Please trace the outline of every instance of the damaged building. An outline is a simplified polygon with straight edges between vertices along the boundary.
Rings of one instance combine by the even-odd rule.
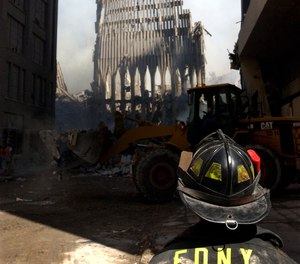
[[[235,48],[235,56],[231,57],[232,61],[232,68],[240,69],[242,80],[242,85],[245,89],[252,105],[257,106],[251,110],[253,116],[291,116],[300,117],[300,51],[299,53],[300,40],[298,36],[300,33],[300,22],[299,18],[300,4],[299,0],[292,0],[280,1],[280,5],[277,1],[267,0],[241,0],[242,14],[242,20],[240,33]]]
[[[119,111],[123,113],[132,113],[151,121],[168,123],[175,121],[178,111],[179,98],[185,94],[186,89],[192,86],[202,86],[205,82],[205,67],[203,27],[201,22],[192,23],[190,10],[183,9],[183,0],[135,0],[131,1],[113,0],[97,0],[96,41],[94,55],[94,80],[91,85],[100,106],[98,113]]]
[[[65,82],[63,72],[59,63],[57,63],[57,77],[56,88],[55,111],[55,130],[60,131],[74,129],[86,129],[92,126],[93,120],[91,119],[92,117],[93,108],[92,108],[94,100],[93,99],[93,94],[90,90],[85,90],[75,94],[71,94],[68,90],[67,86]]]
[[[58,1],[36,0],[13,0],[0,0],[0,7],[0,103],[0,144],[10,144],[18,162],[34,160],[38,159],[37,131],[40,129],[49,129],[53,127],[54,123],[54,112],[56,81],[56,53],[57,31],[57,19]]]

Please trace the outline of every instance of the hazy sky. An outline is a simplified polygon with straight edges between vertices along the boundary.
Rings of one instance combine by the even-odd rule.
[[[73,93],[90,88],[90,84],[93,79],[93,65],[92,56],[94,48],[95,38],[96,5],[95,0],[59,0],[58,33],[58,60],[61,66],[67,86],[70,92]],[[240,0],[183,0],[183,5],[185,9],[190,9],[193,21],[201,21],[205,28],[212,36],[205,35],[206,72],[206,77],[208,84],[212,75],[221,76],[226,75],[226,77],[219,81],[236,82],[238,74],[237,71],[230,70],[230,63],[228,57],[228,50],[232,51],[237,38],[240,27]]]

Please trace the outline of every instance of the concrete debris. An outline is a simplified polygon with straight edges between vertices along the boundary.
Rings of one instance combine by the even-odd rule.
[[[42,141],[45,145],[50,153],[54,159],[59,160],[60,158],[60,153],[58,147],[58,143],[60,136],[58,132],[54,130],[41,130],[40,132],[39,130],[39,135]]]
[[[16,202],[32,202],[32,200],[28,199],[24,199],[17,197],[16,198]]]
[[[116,164],[114,164],[114,166],[110,168],[104,165],[104,166],[99,163],[95,169],[95,172],[99,175],[103,176],[116,175],[122,175],[131,174],[132,172],[132,156],[130,155],[121,155],[120,162]]]
[[[42,201],[36,201],[28,202],[32,205],[37,205],[42,206],[53,205],[56,203],[53,201],[49,200],[46,200]]]
[[[66,163],[75,161],[79,159],[80,161],[73,166],[81,164],[79,163],[85,162],[96,165],[99,159],[102,152],[104,151],[112,144],[113,140],[112,134],[104,124],[105,123],[100,122],[96,129],[84,130],[71,130],[67,131],[59,132],[55,130],[43,130],[38,133],[42,141],[43,142],[53,158],[59,166],[66,166]]]
[[[80,131],[75,130],[68,134],[68,139],[67,137],[68,142],[66,142],[70,150],[83,160],[92,164],[97,163],[100,157],[101,153],[105,150],[111,145],[112,141],[112,134],[105,125],[101,122],[98,126],[96,130]]]

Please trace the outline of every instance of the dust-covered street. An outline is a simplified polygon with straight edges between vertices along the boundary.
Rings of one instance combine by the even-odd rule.
[[[80,174],[76,175],[64,175],[62,178],[45,171],[40,174],[30,175],[24,175],[14,180],[0,182],[0,228],[1,232],[0,245],[0,263],[147,263],[151,255],[151,251],[159,248],[171,236],[186,225],[188,220],[185,209],[178,200],[170,203],[160,205],[148,204],[139,196],[130,177],[118,176],[111,177],[107,176],[87,175]]]
[[[142,199],[138,193],[130,176],[99,176],[94,173],[84,175],[79,173],[60,176],[54,175],[51,171],[43,170],[39,172],[29,172],[10,179],[0,179],[0,263],[39,263],[61,263],[65,264],[74,263],[113,263],[117,264],[148,263],[153,253],[160,249],[168,240],[196,221],[195,217],[182,205],[179,199],[169,203],[161,204],[151,204]],[[272,212],[262,225],[278,233],[283,239],[285,243],[284,251],[300,263],[299,243],[300,239],[300,232],[299,185],[293,185],[279,197],[274,197]]]

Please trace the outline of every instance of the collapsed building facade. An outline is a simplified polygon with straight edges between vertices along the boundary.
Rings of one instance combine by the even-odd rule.
[[[92,123],[92,111],[91,107],[93,104],[92,96],[92,92],[88,90],[81,91],[80,93],[75,94],[71,94],[68,90],[67,86],[65,82],[63,72],[61,67],[59,63],[57,63],[56,93],[55,106],[55,130],[60,131],[74,129],[86,129],[90,127]],[[76,116],[76,118],[73,117]]]
[[[94,54],[94,80],[91,85],[99,103],[101,112],[106,111],[113,112],[117,110],[123,113],[134,113],[146,119],[154,119],[155,112],[161,110],[161,121],[174,121],[177,114],[176,100],[185,94],[186,89],[193,86],[202,86],[205,82],[205,65],[203,28],[201,22],[197,22],[192,26],[191,14],[189,10],[183,9],[183,1],[179,0],[97,0],[97,12],[96,31],[97,35]],[[168,108],[162,111],[162,105]]]

